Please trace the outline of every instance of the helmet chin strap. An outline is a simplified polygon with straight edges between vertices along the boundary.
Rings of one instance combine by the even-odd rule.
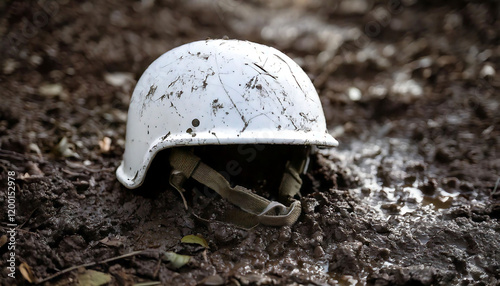
[[[279,192],[281,199],[289,201],[291,205],[287,206],[277,201],[271,201],[254,193],[250,190],[240,186],[231,187],[228,181],[219,173],[212,168],[202,162],[200,158],[195,155],[191,152],[178,148],[174,148],[170,150],[169,162],[173,170],[170,176],[170,184],[182,194],[182,184],[187,178],[192,178],[213,190],[233,204],[237,206],[242,210],[241,214],[237,214],[232,223],[244,228],[252,228],[259,224],[271,226],[288,226],[294,224],[300,215],[301,211],[301,202],[292,198],[299,193],[302,182],[299,174],[304,171],[307,162],[301,158],[295,158],[287,162],[286,169],[281,182]],[[186,207],[187,207],[186,201],[182,198]]]

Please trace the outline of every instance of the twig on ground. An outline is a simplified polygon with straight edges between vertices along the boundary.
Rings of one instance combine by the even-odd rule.
[[[75,266],[62,270],[52,275],[41,280],[37,280],[35,284],[40,284],[46,282],[55,278],[63,274],[70,272],[79,268],[84,267],[84,268],[96,265],[102,264],[121,259],[137,255],[142,253],[144,251],[140,250],[142,251],[135,251],[130,253],[115,257],[111,258],[98,262],[93,262]]]
[[[157,278],[157,276],[159,272],[162,260],[160,259],[162,258],[159,258],[153,275],[153,278]]]
[[[31,218],[35,212],[38,208],[38,207],[34,209],[30,214],[26,220],[19,226],[18,227],[19,229],[23,227]]]

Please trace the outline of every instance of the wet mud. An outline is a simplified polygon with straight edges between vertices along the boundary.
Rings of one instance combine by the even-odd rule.
[[[4,1],[0,4],[1,62],[0,151],[0,224],[2,235],[7,234],[8,172],[15,171],[16,193],[16,261],[30,266],[38,282],[72,266],[93,264],[52,278],[46,285],[75,285],[85,268],[106,274],[110,285],[132,285],[156,280],[163,285],[496,285],[500,284],[500,186],[495,186],[500,176],[500,93],[500,9],[497,1],[363,1],[139,1],[124,5],[118,1],[57,1],[49,2]],[[235,208],[205,189],[185,193],[191,210],[186,211],[181,196],[164,181],[168,164],[159,159],[144,185],[135,191],[124,188],[114,175],[124,150],[126,117],[131,93],[140,75],[153,60],[166,51],[189,41],[225,37],[249,40],[273,46],[289,55],[308,73],[320,95],[330,132],[341,143],[337,149],[321,149],[313,156],[302,189],[302,215],[292,227],[256,227],[247,231],[219,221],[205,221],[231,212]],[[18,269],[15,280],[7,276],[8,244],[0,246],[1,285],[30,285]],[[166,251],[193,256],[188,264],[178,268],[163,258]],[[180,242],[184,235],[198,234],[208,242],[208,248]],[[120,259],[112,259],[139,250],[145,252]]]

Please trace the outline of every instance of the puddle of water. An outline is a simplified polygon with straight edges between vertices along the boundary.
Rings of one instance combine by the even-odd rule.
[[[453,201],[453,197],[447,196],[439,195],[437,196],[430,197],[428,196],[424,196],[423,203],[425,205],[433,205],[435,209],[447,209],[451,207]]]
[[[349,142],[349,149],[343,150],[338,149],[321,151],[324,155],[333,159],[329,166],[333,169],[346,172],[358,178],[360,187],[349,190],[356,196],[373,207],[373,209],[387,219],[390,215],[404,215],[423,208],[437,211],[451,208],[459,193],[450,193],[438,187],[432,195],[427,195],[419,188],[425,183],[418,177],[410,186],[404,185],[405,179],[409,175],[406,169],[414,163],[420,163],[424,164],[424,160],[418,153],[417,147],[410,144],[404,139],[391,138],[391,140],[382,142],[374,137],[369,137],[362,141]],[[384,186],[380,178],[380,167],[386,168],[384,175],[390,177],[390,186]],[[408,158],[412,158],[412,162],[408,162]]]

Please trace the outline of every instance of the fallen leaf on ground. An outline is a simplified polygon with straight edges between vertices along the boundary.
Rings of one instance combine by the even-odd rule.
[[[115,237],[107,237],[99,241],[101,243],[107,246],[114,247],[119,247],[123,245],[123,242],[127,239],[124,237],[117,236]]]
[[[224,285],[225,283],[225,279],[219,275],[217,274],[212,276],[206,277],[206,278],[202,280],[203,285],[213,285],[211,286],[218,285]]]
[[[111,145],[112,140],[108,137],[104,137],[103,139],[99,141],[99,145],[101,150],[101,152],[105,153],[110,151]]]
[[[73,152],[74,145],[68,142],[68,139],[65,137],[63,137],[60,141],[55,148],[55,153],[64,157],[72,157],[79,158],[79,156],[74,150]]]
[[[32,271],[30,266],[27,263],[23,262],[19,265],[19,269],[24,279],[30,283],[35,283],[37,280]]]
[[[34,152],[40,157],[38,158],[42,158],[42,154],[41,150],[38,145],[34,143],[30,143],[29,145],[29,149]]]
[[[190,261],[191,257],[191,256],[186,255],[182,255],[172,252],[165,252],[163,256],[163,259],[169,261],[172,267],[176,269],[180,268],[185,265]]]
[[[110,282],[111,280],[111,275],[109,274],[93,270],[86,270],[83,272],[78,274],[76,278],[77,284],[77,285],[86,286],[97,286],[104,285]]]
[[[185,235],[181,240],[182,243],[198,244],[206,248],[208,248],[208,244],[206,240],[202,237],[197,235]]]

